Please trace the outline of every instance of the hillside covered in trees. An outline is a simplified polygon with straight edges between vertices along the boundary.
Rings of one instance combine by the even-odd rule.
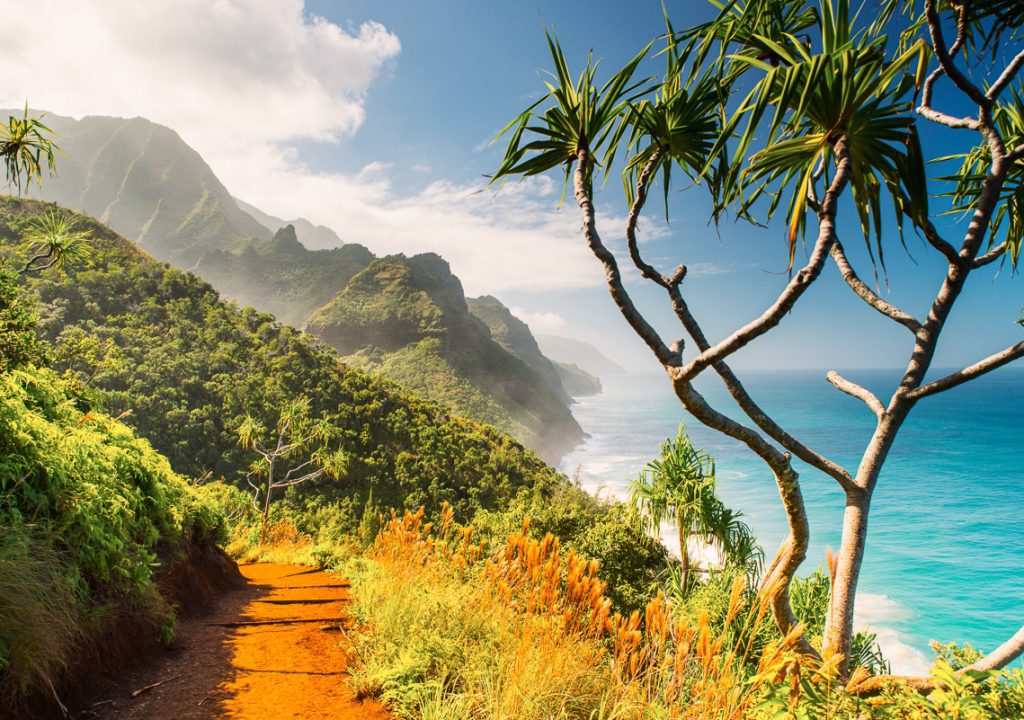
[[[331,231],[300,219],[272,228],[279,220],[231,197],[204,160],[171,129],[141,118],[86,117],[80,120],[57,116],[46,116],[64,151],[59,174],[29,192],[98,218],[157,259],[198,274],[228,299],[273,315],[283,324],[310,328],[360,368],[395,381],[419,395],[451,407],[454,412],[508,432],[552,463],[582,441],[583,434],[568,408],[569,396],[543,356],[524,358],[503,341],[495,342],[468,311],[461,284],[443,261],[439,265],[429,254],[420,260],[398,256],[381,258],[397,272],[410,274],[416,292],[426,292],[442,316],[452,341],[439,348],[417,333],[387,337],[386,332],[398,326],[389,317],[409,300],[391,284],[350,283],[377,259],[367,248],[355,243],[345,244]],[[340,316],[354,298],[384,315],[361,311]],[[529,329],[520,323],[519,334],[529,336]],[[524,344],[537,346],[530,336]]]
[[[239,484],[251,460],[237,442],[237,429],[248,414],[273,427],[279,409],[298,396],[309,398],[314,416],[327,419],[341,430],[338,446],[350,457],[346,471],[336,483],[315,489],[319,496],[343,498],[361,509],[371,487],[382,506],[437,507],[443,500],[465,510],[470,502],[485,507],[524,488],[542,488],[558,483],[556,473],[522,445],[496,429],[455,416],[443,406],[417,399],[396,386],[345,366],[331,350],[318,346],[310,337],[261,313],[224,302],[213,288],[195,276],[155,261],[122,237],[90,218],[78,215],[79,227],[92,235],[90,264],[32,278],[28,289],[39,306],[41,334],[53,345],[53,367],[70,373],[88,397],[111,415],[121,416],[168,458],[176,471],[196,477],[208,472]],[[35,201],[7,199],[0,206],[0,240],[5,256],[15,257],[29,221],[48,206]]]

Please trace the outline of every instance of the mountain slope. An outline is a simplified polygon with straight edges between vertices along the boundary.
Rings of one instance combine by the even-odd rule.
[[[542,491],[562,483],[555,472],[517,442],[496,429],[455,416],[445,407],[413,398],[395,386],[342,365],[335,354],[293,328],[281,325],[271,316],[223,302],[213,288],[195,276],[154,261],[122,237],[91,218],[79,217],[79,226],[93,233],[93,263],[64,274],[51,272],[32,279],[30,289],[39,304],[44,334],[56,344],[55,365],[77,377],[95,404],[113,416],[122,416],[181,472],[197,478],[208,472],[242,485],[252,457],[238,445],[237,428],[247,414],[272,427],[282,406],[291,399],[307,396],[314,416],[326,419],[342,431],[337,446],[348,455],[348,467],[339,480],[302,485],[299,493],[315,494],[320,502],[339,500],[357,518],[371,490],[380,506],[436,508],[446,500],[465,516],[475,507],[488,507],[523,490]],[[23,258],[25,249],[19,245],[29,219],[46,209],[40,202],[0,199],[0,254]]]
[[[203,159],[170,128],[140,118],[86,117],[80,120],[47,114],[45,121],[57,135],[62,152],[58,175],[28,193],[94,216],[124,236],[131,237],[153,256],[188,268],[204,251],[215,249],[240,249],[251,238],[268,239],[273,234],[240,209]]]
[[[315,225],[311,222],[303,218],[285,220],[272,216],[253,206],[235,197],[234,199],[238,207],[249,215],[271,232],[275,232],[288,225],[293,225],[298,240],[307,248],[314,250],[332,249],[344,245],[343,241],[331,228],[321,225]]]
[[[597,377],[621,374],[626,372],[622,367],[602,354],[600,350],[588,343],[574,339],[550,335],[537,335],[536,340],[542,352],[554,362],[564,364],[575,365],[587,373]]]
[[[337,296],[311,316],[306,329],[347,357],[346,361],[391,379],[430,399],[450,405],[454,410],[499,426],[553,462],[583,439],[582,431],[563,401],[544,378],[493,340],[488,326],[470,312],[461,285],[444,260],[433,253],[411,257],[395,256],[375,261],[354,277]]]
[[[374,255],[362,245],[348,244],[332,249],[309,251],[298,240],[294,226],[288,225],[278,230],[271,240],[247,243],[241,251],[216,250],[202,255],[194,266],[194,271],[209,282],[228,298],[244,306],[251,306],[274,315],[283,323],[301,326],[316,309],[328,302],[345,283],[374,260]]]
[[[96,214],[130,237],[140,239],[140,246],[157,258],[198,274],[229,299],[273,314],[281,321],[301,328],[315,311],[332,301],[356,274],[366,269],[375,258],[367,248],[352,243],[321,250],[308,250],[296,225],[282,225],[272,233],[262,223],[276,224],[280,220],[253,209],[258,220],[241,209],[202,159],[171,130],[142,119],[89,117],[79,120],[49,116],[64,149],[59,178],[43,184],[40,192],[47,198]],[[429,353],[411,345],[387,363],[367,360],[359,365],[398,381],[425,397],[452,405],[455,410],[481,422],[495,423],[555,461],[556,451],[570,449],[583,435],[568,412],[555,406],[570,402],[550,368],[541,368],[542,358],[527,358],[527,362],[544,375],[548,385],[527,378],[486,333],[472,331],[459,334],[460,345],[477,343],[480,347]],[[355,348],[355,339],[376,331],[347,321],[344,326],[353,337],[342,343],[346,353],[372,354],[372,348],[364,343]],[[450,316],[468,315],[460,286],[458,303],[446,305]],[[297,221],[300,230],[314,229],[326,243],[338,239],[304,221]],[[377,342],[395,351],[399,349],[393,340]],[[507,368],[510,377],[499,376]],[[481,374],[481,363],[489,369]]]
[[[603,391],[599,378],[583,370],[576,365],[564,363],[553,363],[563,386],[568,394],[574,398],[599,394]]]
[[[470,311],[488,325],[492,338],[506,350],[521,360],[541,376],[564,403],[568,404],[572,400],[564,387],[558,371],[552,362],[542,354],[528,326],[516,317],[498,300],[492,296],[484,296],[479,298],[468,298],[467,303]]]

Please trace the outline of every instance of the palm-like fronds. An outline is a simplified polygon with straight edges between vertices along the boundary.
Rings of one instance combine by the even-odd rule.
[[[45,135],[53,132],[42,121],[43,116],[30,118],[26,104],[23,117],[9,116],[7,124],[0,124],[0,156],[3,160],[9,185],[14,185],[19,196],[24,186],[39,178],[45,166],[52,175],[55,170],[55,155],[60,149]]]
[[[788,195],[789,247],[791,264],[797,239],[803,235],[806,211],[820,178],[829,183],[838,143],[844,141],[849,160],[849,182],[869,251],[872,236],[884,267],[881,240],[882,188],[891,196],[898,223],[902,228],[903,196],[910,197],[910,215],[924,222],[927,212],[927,191],[921,149],[912,117],[912,88],[921,81],[925,69],[926,45],[920,41],[893,60],[886,59],[886,37],[850,33],[856,22],[849,15],[849,0],[822,0],[820,16],[821,51],[811,55],[809,47],[777,48],[784,62],[776,66],[748,56],[733,56],[737,63],[764,74],[726,126],[729,135],[745,120],[734,153],[734,169],[719,198],[720,205],[736,204],[741,215],[749,217],[753,205],[764,196],[770,197],[766,215],[773,216],[783,198]],[[741,161],[748,156],[750,164],[741,168]],[[909,73],[916,59],[916,74]],[[755,142],[763,148],[753,153]]]
[[[666,58],[666,74],[654,97],[632,104],[622,121],[631,128],[628,144],[631,154],[623,172],[623,180],[628,203],[632,207],[637,180],[655,157],[655,165],[649,169],[653,178],[660,171],[665,199],[666,219],[668,212],[668,195],[673,167],[678,166],[691,180],[700,181],[721,133],[721,110],[727,97],[727,82],[708,71],[698,77],[691,74],[684,82],[688,49],[679,45],[670,22],[666,17],[667,46],[663,52]]]
[[[555,69],[551,82],[544,82],[549,92],[501,130],[499,137],[511,131],[503,162],[493,177],[492,183],[512,175],[530,176],[540,174],[557,167],[564,167],[567,183],[572,163],[579,157],[580,151],[586,151],[593,160],[584,170],[587,186],[591,185],[593,167],[605,153],[612,154],[625,127],[618,120],[629,104],[650,90],[648,80],[633,81],[635,70],[651,46],[646,47],[598,89],[597,82],[597,64],[591,53],[583,70],[575,80],[570,73],[558,40],[546,33]],[[547,101],[551,103],[541,114],[535,111]],[[524,143],[524,135],[537,138]]]
[[[31,257],[20,272],[23,274],[40,271],[53,267],[64,269],[70,265],[84,264],[89,262],[91,250],[89,245],[90,233],[78,230],[75,218],[66,212],[51,209],[31,220],[25,238]]]
[[[687,42],[688,53],[693,55],[693,68],[701,67],[716,46],[719,51],[715,65],[720,75],[727,75],[726,60],[743,57],[776,66],[786,64],[791,57],[810,43],[805,32],[815,26],[819,17],[814,8],[808,6],[806,0],[786,0],[782,2],[768,3],[755,0],[728,0],[730,1],[708,0],[721,11],[713,21],[692,27],[677,36],[681,40]]]

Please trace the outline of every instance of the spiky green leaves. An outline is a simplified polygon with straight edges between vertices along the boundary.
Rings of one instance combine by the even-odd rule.
[[[922,41],[893,58],[886,54],[886,36],[873,37],[866,31],[854,35],[848,0],[823,0],[819,19],[821,50],[813,54],[807,45],[776,46],[777,65],[741,54],[732,56],[735,77],[740,67],[762,76],[726,124],[726,135],[736,134],[731,171],[718,199],[720,207],[733,205],[741,216],[749,218],[757,201],[767,197],[766,216],[772,217],[786,197],[790,264],[799,238],[803,236],[809,204],[822,197],[837,163],[836,148],[842,140],[848,161],[848,181],[869,251],[872,238],[884,266],[881,232],[883,189],[890,198],[900,228],[904,211],[923,221],[927,213],[927,187],[919,141],[912,117],[912,90],[921,83],[927,50]],[[910,208],[904,207],[904,197],[909,198]]]
[[[30,118],[26,103],[23,117],[9,116],[7,124],[0,124],[0,156],[3,160],[9,187],[13,186],[20,195],[24,186],[30,184],[34,180],[38,181],[45,166],[52,175],[55,170],[55,155],[60,149],[46,136],[53,132],[41,122],[43,116]]]
[[[88,264],[90,256],[89,232],[77,230],[76,218],[64,211],[52,209],[30,220],[25,238],[31,257],[21,270],[22,274],[41,271],[53,267],[64,269],[69,266]]]
[[[514,119],[499,133],[499,137],[511,131],[503,162],[493,177],[492,183],[511,176],[528,176],[541,174],[557,167],[563,167],[568,181],[571,166],[585,150],[591,161],[584,169],[587,186],[591,184],[594,165],[604,156],[614,151],[624,129],[618,121],[630,103],[645,94],[649,87],[649,80],[633,81],[637,67],[650,48],[645,48],[599,88],[596,79],[598,63],[590,55],[582,72],[574,80],[557,39],[546,33],[555,70],[551,82],[546,82],[547,94]],[[548,106],[541,114],[535,111],[546,102]],[[525,143],[524,135],[536,138]]]

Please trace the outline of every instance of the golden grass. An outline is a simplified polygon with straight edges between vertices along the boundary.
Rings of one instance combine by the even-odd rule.
[[[769,647],[759,658],[754,657],[754,631],[766,611],[765,603],[747,603],[742,578],[733,585],[726,627],[739,629],[715,631],[702,614],[694,622],[681,617],[661,593],[641,612],[625,617],[612,611],[596,563],[561,549],[551,534],[540,540],[528,538],[526,526],[489,554],[473,540],[473,528],[456,528],[446,507],[436,527],[424,522],[423,511],[390,517],[372,549],[373,571],[356,588],[356,602],[364,627],[354,646],[354,676],[358,690],[383,697],[401,716],[413,718],[587,718],[638,718],[737,719],[785,712],[795,706],[808,687],[828,676],[827,668],[812,666],[796,650],[796,632]]]

